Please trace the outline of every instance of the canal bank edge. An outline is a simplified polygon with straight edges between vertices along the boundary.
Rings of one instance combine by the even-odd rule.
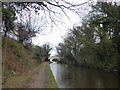
[[[4,88],[24,88],[24,87],[26,84],[27,83],[32,79],[32,75],[33,77],[43,66],[44,62],[42,63],[37,67],[33,69],[28,73],[26,73],[22,75],[18,76],[14,76],[8,79],[6,83],[3,87]],[[48,74],[48,88],[58,88],[58,86],[55,80],[49,65],[49,63],[45,63],[48,64],[45,66],[47,66],[46,70]]]
[[[59,88],[57,83],[50,68],[50,65],[48,63],[47,68],[48,73],[48,77],[49,81],[48,79],[49,84],[49,88]]]

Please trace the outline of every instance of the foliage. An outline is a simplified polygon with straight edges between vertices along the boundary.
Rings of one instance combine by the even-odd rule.
[[[36,32],[34,30],[33,31],[31,27],[30,29],[30,27],[25,25],[21,23],[17,23],[19,24],[16,24],[17,29],[16,32],[17,32],[16,36],[17,36],[20,43],[31,43],[31,38],[36,36]],[[28,27],[29,27],[29,28],[28,29]]]
[[[41,51],[43,51],[41,47],[40,46],[36,46],[35,49],[34,57],[33,58],[38,62],[36,63],[41,63],[44,57],[42,53],[44,53]]]
[[[116,4],[108,3],[104,3],[100,2],[102,3],[98,3],[95,5],[93,5],[93,11],[92,11],[88,14],[90,15],[88,20],[87,18],[87,21],[83,21],[82,26],[77,26],[72,29],[68,35],[64,40],[64,43],[59,44],[59,45],[57,48],[58,54],[62,57],[64,61],[74,63],[72,64],[76,64],[93,67],[105,70],[106,71],[113,71],[118,70],[118,60],[120,53],[119,54],[119,49],[120,47],[118,43],[120,40],[119,34],[120,32],[120,28],[118,27],[119,23],[120,15],[118,9],[119,11],[120,7],[115,3]],[[117,19],[115,15],[115,13],[117,15]]]
[[[14,26],[14,20],[16,19],[15,12],[11,6],[6,2],[2,3],[2,22],[4,26],[3,28],[4,34],[4,36],[7,36],[7,33],[13,30]]]
[[[42,48],[43,48],[43,56],[44,56],[46,61],[48,61],[49,55],[50,57],[50,51],[53,49],[51,48],[49,43],[45,43],[47,44],[44,44]]]

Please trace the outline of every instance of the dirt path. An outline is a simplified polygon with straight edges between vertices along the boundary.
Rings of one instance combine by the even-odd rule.
[[[26,84],[28,85],[25,85],[25,88],[49,88],[48,85],[48,77],[47,73],[48,75],[47,70],[47,63],[46,62],[41,64],[43,64],[43,65],[39,71],[36,73],[38,74],[36,74],[32,77],[31,81]]]

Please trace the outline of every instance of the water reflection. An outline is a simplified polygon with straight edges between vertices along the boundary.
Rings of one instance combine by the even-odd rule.
[[[51,63],[53,64],[50,64],[51,69],[56,80],[60,88],[117,88],[118,86],[118,76],[115,74],[107,73],[97,70],[87,68],[77,67],[71,65],[61,64],[55,63]]]

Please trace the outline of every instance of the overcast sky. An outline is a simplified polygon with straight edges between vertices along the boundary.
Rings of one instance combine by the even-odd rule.
[[[79,23],[79,25],[81,21],[80,16],[79,18],[76,14],[69,11],[67,11],[67,15],[69,16],[70,20],[65,16],[62,16],[61,19],[64,23],[65,24],[62,24],[58,22],[56,23],[59,25],[55,26],[55,24],[52,29],[52,31],[49,26],[43,29],[46,29],[41,33],[43,34],[37,34],[37,37],[33,38],[33,43],[36,45],[40,45],[40,46],[47,42],[49,42],[52,46],[54,50],[56,45],[57,46],[59,43],[63,42],[63,38],[67,33],[68,29],[72,28],[73,26],[74,25]],[[74,1],[76,3],[82,3],[88,1],[86,0],[65,0],[69,2]],[[53,49],[50,53],[52,54],[50,55],[55,55],[56,53],[55,49],[54,51]],[[83,14],[80,15],[83,16],[84,16],[85,13],[83,9]],[[88,7],[85,8],[88,9]]]

